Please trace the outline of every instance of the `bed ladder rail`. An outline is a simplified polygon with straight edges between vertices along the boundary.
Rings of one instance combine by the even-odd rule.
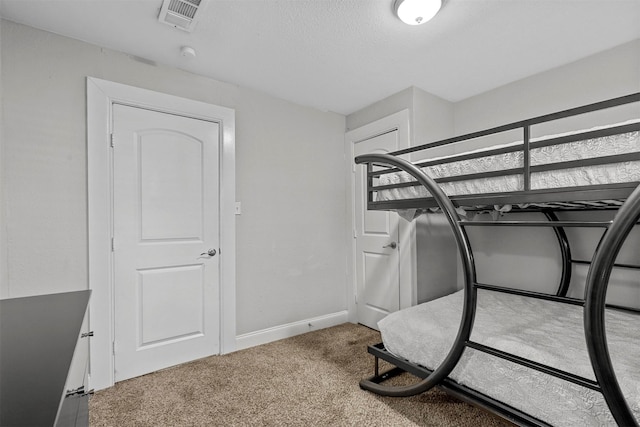
[[[465,349],[465,343],[469,340],[475,316],[476,302],[476,290],[474,286],[476,282],[476,270],[473,255],[468,237],[464,229],[460,224],[460,219],[452,202],[435,181],[416,166],[408,161],[398,157],[386,154],[368,154],[355,157],[355,164],[367,164],[369,187],[371,187],[371,171],[374,165],[388,165],[409,173],[421,185],[425,187],[434,198],[451,227],[463,267],[464,275],[464,300],[462,316],[455,341],[442,363],[425,378],[416,384],[396,387],[383,385],[370,380],[364,380],[360,381],[360,387],[380,395],[387,396],[404,397],[416,395],[424,392],[444,381],[457,364]],[[372,195],[369,191],[368,199],[370,203]]]
[[[627,403],[626,399],[621,390],[614,371],[608,348],[605,325],[605,316],[606,298],[609,281],[617,257],[627,237],[640,219],[640,185],[632,193],[617,213],[610,227],[606,230],[597,247],[590,266],[586,282],[586,297],[584,315],[584,326],[589,356],[597,380],[602,387],[604,397],[617,423],[622,426],[635,426],[639,425]]]

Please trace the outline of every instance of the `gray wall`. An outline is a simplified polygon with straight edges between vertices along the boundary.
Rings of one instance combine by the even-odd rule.
[[[454,115],[453,104],[449,102],[415,87],[410,87],[398,93],[377,102],[361,110],[347,116],[347,129],[354,129],[405,109],[409,109],[410,119],[410,145],[414,146],[453,136]],[[417,282],[416,297],[418,303],[433,299],[455,291],[457,286],[456,247],[448,225],[442,216],[421,216],[416,221],[416,278]],[[430,150],[430,155],[435,156],[451,153],[449,146]],[[413,156],[413,161],[421,158]]]
[[[636,40],[579,61],[509,84],[488,92],[459,102],[454,105],[455,133],[462,134],[541,115],[640,91],[640,40]],[[482,229],[475,227],[468,230],[475,252],[479,281],[545,290],[551,290],[558,281],[560,270],[558,263],[559,252],[552,230],[512,229]],[[640,108],[637,104],[630,108],[617,109],[605,114],[582,116],[567,122],[566,127],[559,122],[533,131],[534,136],[544,134],[591,127],[605,123],[611,119],[626,120],[633,117],[640,118]],[[581,237],[573,230],[568,233],[571,239],[572,249],[579,257],[590,259],[589,248],[594,249],[596,236],[589,232],[586,237]],[[622,288],[614,298],[623,299],[632,295],[636,304],[640,303],[640,292],[628,286],[629,276],[620,281]],[[574,273],[572,295],[580,297],[586,270],[579,266]]]
[[[415,88],[410,87],[374,103],[358,111],[348,115],[346,118],[346,131],[353,130],[408,108],[412,108]]]
[[[4,132],[2,131],[3,127],[3,102],[0,101],[0,298],[7,293],[7,288],[8,284],[6,262],[6,251],[5,212],[5,190],[4,167],[4,147],[3,138]],[[0,51],[1,53],[2,33],[2,21],[0,18]],[[2,80],[2,55],[0,55],[0,83]],[[3,100],[3,95],[2,84],[0,84],[0,100]]]
[[[87,286],[87,225],[85,76],[92,76],[229,107],[236,109],[237,199],[243,203],[243,214],[237,218],[237,334],[242,334],[346,309],[345,186],[343,171],[343,131],[357,127],[410,106],[413,144],[479,129],[640,90],[640,41],[635,41],[569,65],[551,70],[451,105],[416,88],[407,89],[348,117],[302,107],[244,88],[138,60],[127,55],[2,20],[0,27],[0,82],[2,121],[0,137],[0,167],[2,207],[0,214],[0,298],[83,289]],[[521,267],[507,269],[499,266],[512,265],[513,250],[522,247],[520,234],[493,246],[488,244],[481,254],[482,276],[502,281]],[[440,228],[419,228],[419,250],[426,249],[430,258],[451,259],[452,248]],[[557,274],[544,243],[532,248],[551,278]],[[450,275],[450,267],[437,270],[422,262],[418,270],[437,283]],[[493,237],[479,234],[472,237],[481,246]]]
[[[457,252],[455,243],[448,224],[443,215],[422,215],[416,221],[416,251],[417,303],[425,302],[448,294],[456,290],[457,283],[454,279],[457,269]],[[452,136],[454,131],[454,104],[416,88],[414,92],[413,107],[411,116],[413,135],[412,145],[419,145],[444,139]],[[438,147],[429,150],[429,156],[437,156],[451,154],[450,147]],[[413,155],[411,160],[418,161],[425,156]]]
[[[362,110],[347,116],[347,128],[352,129],[406,108],[411,112],[411,145],[417,145],[483,129],[640,91],[640,40],[636,40],[582,60],[523,79],[456,103],[448,103],[417,88],[410,88],[382,100]],[[489,283],[553,292],[562,271],[558,261],[560,255],[554,234],[551,230],[539,229],[534,231],[521,229],[472,228],[468,230],[475,253],[479,281]],[[418,302],[426,301],[451,291],[460,286],[461,279],[454,240],[440,216],[422,217],[417,220],[418,280]],[[623,120],[640,116],[637,105],[631,108],[618,109],[604,114],[591,115],[535,129],[533,136],[605,124],[614,119]],[[503,135],[496,141],[479,140],[470,144],[453,146],[431,151],[428,156],[445,155],[490,144],[509,142],[522,138],[520,134],[511,132]],[[581,235],[573,231],[568,231],[577,258],[589,258],[598,236],[588,233]],[[619,278],[614,297],[620,300],[632,298],[640,305],[640,295],[630,283],[639,279],[623,273],[616,273]],[[577,266],[572,283],[572,296],[579,296],[582,292],[586,270]],[[637,239],[626,245],[622,258],[630,259]],[[416,153],[414,161],[426,156]]]
[[[5,214],[0,225],[7,258],[1,262],[0,294],[2,298],[87,289],[87,174],[85,77],[91,76],[236,109],[236,199],[242,202],[242,215],[237,217],[237,334],[252,332],[346,309],[346,251],[343,244],[346,227],[343,145],[345,120],[343,116],[296,105],[261,93],[134,58],[124,54],[3,20],[0,39],[2,107],[4,111],[2,126],[2,206]]]
[[[640,39],[572,63],[526,78],[459,102],[454,105],[455,133],[461,134],[536,116],[614,97],[626,95],[640,90]],[[587,120],[589,127],[593,121]]]

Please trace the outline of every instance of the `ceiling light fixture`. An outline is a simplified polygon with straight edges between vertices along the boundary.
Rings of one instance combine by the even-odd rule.
[[[395,4],[394,6],[396,14],[400,20],[410,25],[419,25],[428,21],[434,17],[440,9],[442,4],[442,0],[395,0]]]

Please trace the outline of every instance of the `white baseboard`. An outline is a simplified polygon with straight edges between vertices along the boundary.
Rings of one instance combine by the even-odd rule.
[[[278,326],[236,336],[236,350],[240,350],[290,337],[317,330],[339,325],[348,322],[348,310],[339,312]]]

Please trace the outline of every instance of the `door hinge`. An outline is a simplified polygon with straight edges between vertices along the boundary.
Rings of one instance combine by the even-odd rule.
[[[110,135],[110,147],[114,148],[114,135],[112,132]]]
[[[115,239],[113,236],[111,239],[111,252],[114,252],[115,250]]]
[[[112,355],[114,355],[115,357],[116,351],[116,344],[114,340],[112,343]]]

